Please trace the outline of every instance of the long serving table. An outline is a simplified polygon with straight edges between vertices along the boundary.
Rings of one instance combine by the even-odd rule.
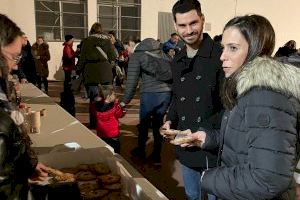
[[[53,100],[32,84],[21,84],[21,92],[22,102],[26,103],[33,111],[37,111],[45,109],[45,116],[41,116],[41,126],[40,133],[30,134],[29,135],[33,143],[32,148],[40,155],[50,153],[55,147],[69,143],[76,142],[82,149],[104,148],[109,146],[81,123],[53,101]],[[168,199],[124,159],[119,155],[111,152],[110,156],[117,158],[124,167],[130,174],[130,175],[134,180],[137,186],[137,190],[141,190],[147,195],[147,199],[160,200]]]

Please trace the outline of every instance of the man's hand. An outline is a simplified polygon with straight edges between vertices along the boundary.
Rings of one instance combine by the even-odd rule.
[[[160,133],[164,138],[169,139],[175,139],[173,138],[177,135],[171,134],[170,134],[171,132],[170,131],[171,121],[166,121],[162,126],[160,129]]]

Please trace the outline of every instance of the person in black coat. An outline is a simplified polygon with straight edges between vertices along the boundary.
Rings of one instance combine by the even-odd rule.
[[[288,41],[284,46],[283,46],[279,48],[275,54],[275,57],[288,57],[293,54],[297,52],[296,46],[296,42],[293,40]]]
[[[194,133],[199,127],[208,128],[219,128],[223,109],[219,93],[224,75],[221,66],[220,56],[221,54],[221,46],[213,41],[207,33],[203,33],[204,17],[201,11],[200,3],[196,0],[190,1],[177,1],[173,7],[173,14],[178,34],[187,45],[174,57],[172,64],[173,83],[172,88],[173,95],[166,122],[162,127],[164,129],[175,129],[182,130],[191,129]],[[187,196],[189,200],[200,199],[203,194],[201,191],[200,178],[202,171],[208,168],[215,167],[217,158],[217,149],[204,151],[197,147],[190,147],[184,148],[177,146],[175,150],[181,164],[185,190]],[[208,195],[210,200],[215,199],[212,195]]]
[[[19,70],[23,72],[27,81],[35,85],[36,83],[36,72],[34,60],[33,56],[31,52],[31,46],[29,41],[28,40],[27,36],[23,32],[22,39],[23,37],[22,49],[21,53],[22,57],[18,66]]]
[[[187,136],[193,140],[180,146],[201,146],[204,150],[219,147],[219,157],[218,167],[207,170],[202,174],[201,181],[202,188],[210,193],[214,194],[220,199],[236,200],[245,199],[271,199],[290,200],[295,199],[295,181],[293,175],[297,162],[296,144],[300,133],[300,69],[292,65],[282,63],[270,58],[275,44],[275,35],[273,27],[265,17],[257,15],[246,15],[233,18],[225,26],[223,33],[222,44],[224,48],[221,58],[226,78],[222,94],[223,101],[226,111],[223,117],[220,131],[199,127],[199,130]]]

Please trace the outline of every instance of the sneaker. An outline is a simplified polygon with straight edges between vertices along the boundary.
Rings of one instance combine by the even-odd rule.
[[[135,148],[130,152],[133,157],[136,158],[143,160],[145,160],[146,156],[145,151],[140,149],[140,148],[137,147]]]
[[[161,159],[160,155],[157,155],[152,153],[148,158],[147,158],[150,163],[154,165],[161,165]]]

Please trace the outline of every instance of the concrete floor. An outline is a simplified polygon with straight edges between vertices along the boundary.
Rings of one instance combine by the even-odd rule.
[[[143,163],[133,159],[130,155],[130,151],[137,145],[137,130],[139,107],[139,98],[137,94],[127,107],[127,113],[124,118],[120,119],[121,145],[121,156],[125,159],[167,197],[172,200],[180,200],[185,199],[182,177],[181,176],[179,162],[175,159],[174,146],[168,143],[169,142],[164,142],[162,152],[162,166],[154,166],[147,162]],[[76,102],[76,117],[79,121],[85,125],[88,125],[88,100],[83,99],[80,94],[75,96]],[[62,90],[62,82],[49,82],[49,96],[59,103],[59,95]],[[149,134],[149,139],[147,143],[147,155],[151,154],[153,139],[152,134]],[[123,90],[120,87],[117,91],[117,95],[121,98]],[[91,131],[95,132],[95,130],[91,130]]]

